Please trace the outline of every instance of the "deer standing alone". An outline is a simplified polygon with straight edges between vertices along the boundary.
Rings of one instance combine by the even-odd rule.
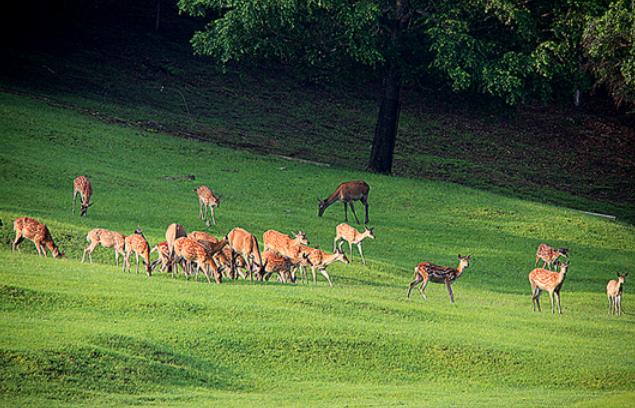
[[[561,263],[559,272],[555,272],[542,268],[537,268],[531,271],[528,277],[531,286],[532,294],[532,302],[533,310],[536,311],[536,306],[539,312],[541,311],[540,302],[540,296],[542,289],[548,292],[552,310],[552,314],[555,314],[554,307],[555,300],[557,297],[557,306],[559,314],[561,314],[560,297],[560,291],[564,282],[568,268],[568,263]]]
[[[618,279],[608,281],[607,288],[606,288],[608,300],[608,312],[609,316],[611,313],[616,314],[619,316],[621,315],[621,300],[623,289],[623,285],[625,281],[626,276],[628,276],[628,273],[620,276],[618,272]]]
[[[359,233],[356,229],[345,223],[341,223],[336,228],[336,235],[334,241],[334,250],[337,248],[343,252],[341,247],[344,241],[348,242],[350,253],[350,260],[352,263],[353,255],[353,250],[352,246],[354,243],[357,247],[363,264],[366,264],[362,249],[362,241],[367,238],[375,239],[373,228],[365,228],[363,232]]]
[[[118,267],[119,255],[125,256],[125,236],[117,232],[112,231],[105,229],[97,228],[88,232],[86,239],[90,244],[84,250],[81,263],[84,263],[86,254],[88,254],[90,263],[92,263],[92,254],[96,247],[100,245],[106,248],[114,248],[114,252],[116,264]]]
[[[46,248],[50,251],[54,258],[64,257],[64,255],[55,244],[48,228],[46,225],[32,218],[26,217],[16,218],[13,225],[16,237],[12,245],[12,250],[20,249],[18,248],[25,237],[34,243],[39,256],[47,256]]]
[[[199,202],[199,217],[203,220],[205,220],[208,227],[210,226],[210,215],[212,223],[216,226],[215,215],[215,209],[220,206],[221,196],[219,195],[215,195],[209,187],[203,185],[194,190],[197,194]]]
[[[553,267],[555,263],[561,256],[568,257],[569,250],[567,248],[563,248],[555,249],[548,245],[543,243],[538,246],[536,253],[535,266],[536,268],[540,259],[543,263],[542,268],[549,269]]]
[[[78,194],[80,195],[82,201],[81,203],[80,216],[85,216],[89,207],[95,203],[89,203],[92,195],[92,186],[90,180],[85,176],[79,176],[74,179],[73,198],[73,206],[72,211],[75,212],[76,203],[76,199]]]
[[[417,284],[421,283],[419,290],[422,297],[427,300],[425,292],[427,285],[430,281],[434,283],[445,284],[447,288],[451,303],[454,304],[452,285],[463,273],[469,266],[471,255],[464,256],[458,255],[459,264],[457,268],[441,266],[427,262],[422,262],[417,265],[414,270],[414,279],[409,285],[407,296],[410,297],[411,291]]]
[[[340,184],[332,194],[324,200],[318,199],[318,216],[321,217],[326,209],[335,202],[340,201],[343,203],[345,212],[345,222],[348,222],[348,206],[350,205],[353,214],[358,225],[360,222],[356,214],[353,202],[356,201],[361,201],[365,208],[365,224],[369,224],[368,211],[368,196],[370,187],[365,181],[351,181]]]

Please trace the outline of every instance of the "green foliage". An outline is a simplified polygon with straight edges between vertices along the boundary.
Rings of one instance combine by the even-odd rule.
[[[635,107],[635,11],[632,0],[620,0],[612,2],[606,13],[599,17],[589,19],[584,33],[584,48],[589,60],[589,68],[597,80],[596,85],[601,85],[606,87],[617,105],[625,105],[629,107]]]
[[[453,184],[382,176],[344,169],[314,166],[100,122],[91,117],[28,98],[4,93],[0,95],[0,292],[0,403],[4,406],[310,406],[560,406],[578,404],[594,406],[630,406],[635,385],[634,315],[607,317],[604,287],[616,272],[635,268],[635,232],[632,226],[589,217],[574,211],[486,193]],[[315,196],[326,196],[339,181],[351,178],[364,178],[371,184],[371,220],[378,238],[363,244],[370,266],[362,268],[356,255],[353,264],[329,267],[336,286],[331,290],[322,280],[314,285],[251,284],[243,281],[211,285],[156,274],[151,278],[114,268],[111,250],[97,248],[93,265],[79,263],[87,230],[98,226],[128,232],[140,225],[152,244],[163,239],[166,224],[181,221],[189,230],[203,229],[192,187],[205,182],[225,196],[213,233],[220,236],[238,224],[258,234],[271,227],[284,231],[305,229],[313,245],[331,249],[334,228],[342,219],[341,206],[330,208],[322,219],[316,216]],[[535,247],[542,241],[571,248],[571,268],[562,292],[563,316],[532,313],[527,275],[533,266]],[[444,286],[430,284],[427,301],[404,298],[414,264],[424,259],[450,265],[463,250],[472,254],[474,263],[454,286],[457,305],[450,306]],[[61,260],[35,257],[32,243],[25,241],[20,253],[10,253],[11,219],[28,214],[45,222],[68,256]],[[70,187],[74,174],[87,173],[95,183],[95,204],[85,219],[70,213]],[[623,303],[627,312],[633,298],[627,279]],[[194,174],[197,180],[166,180],[163,176]]]

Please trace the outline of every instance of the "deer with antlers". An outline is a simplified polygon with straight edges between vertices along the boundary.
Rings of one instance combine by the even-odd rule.
[[[88,254],[89,261],[92,263],[92,254],[96,247],[100,245],[105,248],[114,248],[114,252],[116,264],[118,267],[119,255],[125,256],[125,236],[117,232],[112,231],[105,229],[97,228],[88,232],[86,239],[90,244],[84,250],[81,263],[84,263],[86,254]]]
[[[543,243],[538,246],[536,253],[535,266],[539,265],[538,264],[539,260],[542,260],[543,262],[542,268],[549,269],[556,265],[556,261],[562,256],[564,257],[568,257],[569,250],[567,248],[563,248],[555,249],[548,245]]]
[[[618,272],[617,277],[619,278],[609,281],[606,288],[608,300],[608,312],[609,316],[612,313],[621,316],[621,300],[623,289],[623,285],[625,281],[626,276],[628,276],[628,273],[621,275]]]
[[[72,211],[75,212],[77,194],[81,196],[81,203],[80,216],[85,216],[89,207],[95,203],[89,203],[93,192],[91,183],[89,179],[85,176],[79,176],[74,179],[73,196],[73,206]]]
[[[543,290],[548,292],[552,310],[552,314],[555,314],[554,307],[555,301],[557,297],[557,306],[559,314],[561,314],[560,295],[560,291],[565,280],[568,268],[568,263],[560,263],[560,272],[555,272],[542,268],[537,268],[531,271],[528,277],[531,286],[532,294],[532,303],[534,312],[535,310],[541,311],[540,302],[540,295]]]
[[[265,266],[256,237],[247,231],[239,227],[236,227],[230,231],[226,237],[232,250],[232,264],[236,254],[241,255],[246,262],[250,280],[253,280],[253,274],[255,273],[258,280],[262,279],[265,273]]]
[[[131,265],[129,259],[132,252],[134,251],[136,260],[136,273],[139,273],[139,257],[140,255],[146,268],[146,272],[149,278],[151,275],[150,250],[148,242],[143,235],[141,230],[137,229],[134,233],[126,237],[124,241],[125,242],[124,251],[125,253],[123,265],[123,271],[126,272],[126,265],[129,273],[131,269]]]
[[[46,251],[48,248],[54,258],[59,258],[64,256],[64,255],[55,244],[48,228],[46,225],[32,218],[26,217],[22,217],[15,220],[13,226],[16,237],[12,245],[12,251],[19,250],[19,246],[24,239],[27,238],[33,242],[39,255],[48,256]]]
[[[365,208],[365,224],[369,224],[368,211],[368,196],[370,187],[365,181],[351,181],[340,184],[332,194],[324,200],[318,199],[318,216],[321,217],[326,209],[335,202],[340,201],[343,203],[345,212],[345,222],[348,222],[348,206],[350,205],[353,214],[358,225],[360,222],[356,214],[353,202],[356,201],[361,201]]]
[[[194,190],[197,194],[199,202],[199,216],[202,220],[206,221],[206,224],[209,228],[210,224],[210,218],[214,225],[216,225],[215,216],[215,209],[220,206],[221,196],[214,194],[210,188],[204,185],[203,185]]]
[[[472,255],[464,256],[458,255],[459,265],[455,268],[441,266],[427,262],[422,262],[417,265],[414,270],[414,279],[409,285],[407,296],[410,297],[411,291],[417,284],[421,283],[419,291],[424,300],[427,300],[425,290],[429,282],[441,284],[445,284],[447,288],[451,303],[454,304],[452,285],[463,273],[469,266]]]
[[[367,238],[374,239],[375,237],[373,228],[364,228],[364,231],[360,233],[353,227],[345,223],[341,223],[336,228],[336,235],[334,239],[334,250],[337,248],[343,252],[341,247],[344,241],[348,242],[350,253],[350,260],[352,263],[353,255],[353,250],[352,245],[356,245],[363,264],[367,264],[366,263],[362,250],[362,241]]]

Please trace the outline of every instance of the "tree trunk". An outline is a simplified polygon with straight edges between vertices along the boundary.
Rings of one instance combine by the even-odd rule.
[[[160,23],[160,14],[161,4],[161,0],[157,0],[156,5],[155,27],[155,29],[156,33],[157,32],[159,31]]]
[[[385,174],[390,174],[392,167],[394,147],[395,145],[400,113],[400,107],[401,73],[398,61],[394,59],[387,64],[386,71],[384,75],[383,86],[377,122],[375,129],[370,159],[368,166],[369,171]]]

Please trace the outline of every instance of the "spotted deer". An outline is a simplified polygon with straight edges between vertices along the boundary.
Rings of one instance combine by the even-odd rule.
[[[607,290],[608,304],[608,314],[617,314],[619,317],[621,314],[621,300],[623,289],[623,285],[625,281],[626,276],[628,276],[628,272],[621,276],[618,272],[618,279],[610,280],[607,285],[606,292]]]
[[[158,259],[152,262],[151,267],[152,271],[160,263],[162,272],[171,272],[171,266],[170,261],[171,259],[168,244],[165,240],[164,242],[160,242],[151,249],[151,253],[157,252],[159,257]]]
[[[563,248],[555,249],[548,245],[543,243],[538,246],[536,253],[535,266],[536,268],[540,259],[543,263],[542,268],[549,269],[553,267],[555,263],[561,256],[568,257],[569,250],[567,248]]]
[[[213,274],[216,282],[220,284],[222,281],[221,273],[212,258],[212,253],[201,243],[193,239],[185,237],[180,237],[175,241],[174,246],[175,255],[178,261],[185,261],[184,272],[186,276],[194,275],[196,280],[198,271],[202,271],[206,277],[209,283],[211,283],[211,274]],[[213,244],[221,247],[226,245],[226,241]],[[196,265],[196,269],[194,272],[194,265]]]
[[[459,265],[455,268],[441,266],[428,262],[422,262],[417,265],[414,270],[414,279],[409,285],[407,296],[409,298],[413,288],[420,283],[419,291],[424,300],[428,300],[425,291],[428,283],[431,282],[446,285],[451,303],[454,304],[452,285],[464,272],[470,266],[471,255],[464,256],[458,255]]]
[[[334,287],[326,268],[334,262],[341,262],[345,264],[349,264],[349,260],[342,251],[335,250],[333,254],[329,254],[322,250],[305,246],[301,246],[301,253],[305,253],[308,254],[308,260],[310,264],[314,284],[317,284],[317,276],[316,272],[320,272],[327,280],[330,287]]]
[[[334,239],[334,250],[337,248],[343,252],[341,247],[344,241],[348,242],[350,253],[350,257],[351,263],[353,258],[353,245],[357,246],[363,264],[366,264],[362,249],[362,241],[367,238],[374,239],[375,237],[373,228],[364,228],[364,231],[360,233],[353,227],[345,223],[341,223],[336,228],[336,235]]]
[[[292,274],[292,280],[295,281],[295,271],[300,268],[306,280],[306,268],[312,266],[308,260],[308,253],[301,251],[302,246],[307,246],[309,242],[304,232],[300,231],[293,233],[294,239],[283,233],[273,230],[268,230],[263,234],[263,238],[265,250],[271,250],[289,259],[293,265]]]
[[[81,203],[80,216],[85,216],[89,207],[95,203],[89,203],[92,195],[92,186],[90,180],[85,176],[79,176],[74,179],[73,196],[73,206],[72,211],[75,212],[76,202],[77,195],[79,194],[81,198]]]
[[[112,231],[105,229],[97,228],[88,232],[86,239],[89,244],[84,250],[81,263],[85,261],[86,254],[88,254],[89,261],[92,263],[92,254],[96,247],[100,245],[105,248],[114,248],[114,253],[116,264],[118,267],[119,255],[125,256],[125,236],[117,232]]]
[[[264,280],[269,280],[272,274],[277,273],[279,282],[285,283],[289,281],[294,282],[294,277],[291,272],[293,267],[293,264],[289,258],[285,257],[270,249],[266,249],[262,254],[263,259],[265,263],[265,273],[263,277]]]
[[[559,314],[561,314],[560,296],[560,292],[567,274],[568,267],[568,263],[560,263],[560,272],[555,272],[542,268],[537,268],[531,271],[528,277],[531,286],[532,294],[532,300],[533,310],[536,311],[536,307],[540,313],[541,309],[540,304],[540,295],[543,290],[548,292],[552,310],[552,314],[555,314],[554,307],[555,301],[557,297],[557,306]]]
[[[141,233],[136,232],[124,238],[125,245],[124,249],[125,255],[123,265],[123,269],[124,273],[127,265],[128,272],[130,272],[131,266],[129,259],[132,252],[134,251],[136,260],[136,273],[139,273],[139,257],[140,255],[146,268],[146,272],[149,278],[151,275],[150,250],[147,240]]]
[[[26,217],[16,218],[13,225],[16,237],[12,245],[12,250],[18,250],[22,241],[26,238],[33,242],[39,255],[47,256],[46,248],[49,250],[54,258],[59,258],[64,256],[64,255],[55,244],[48,228],[46,225],[32,218]]]
[[[169,258],[170,256],[168,270],[171,271],[174,266],[174,259],[173,248],[175,240],[178,238],[187,236],[187,232],[184,226],[177,223],[173,223],[167,226],[165,236],[168,247]]]
[[[365,181],[351,181],[340,184],[332,194],[324,200],[318,199],[318,216],[321,217],[327,208],[335,202],[340,201],[343,203],[345,212],[345,222],[348,222],[348,206],[350,205],[353,214],[358,225],[360,222],[356,214],[353,202],[356,201],[361,201],[365,208],[365,224],[369,224],[368,211],[368,196],[370,187]]]
[[[210,188],[204,185],[203,185],[194,190],[197,194],[199,203],[199,216],[202,220],[206,221],[206,224],[209,228],[210,224],[210,217],[214,225],[216,225],[215,216],[215,209],[220,206],[221,196],[214,194]]]
[[[253,274],[255,273],[257,279],[261,279],[264,275],[265,271],[265,267],[257,240],[255,236],[247,231],[239,227],[236,227],[230,231],[226,237],[232,250],[233,257],[237,254],[242,256],[246,262],[250,280],[253,280]]]

